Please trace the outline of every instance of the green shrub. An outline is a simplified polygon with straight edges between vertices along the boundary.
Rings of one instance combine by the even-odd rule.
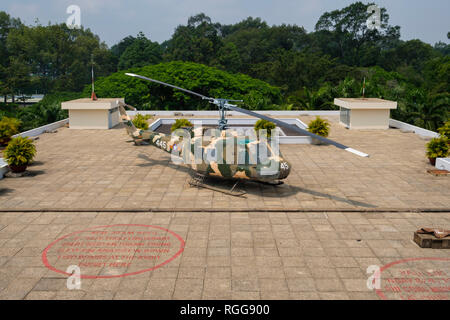
[[[269,138],[271,137],[272,129],[273,131],[276,127],[276,125],[272,122],[268,121],[268,120],[261,119],[257,121],[254,126],[254,130],[255,130],[258,136],[260,130],[264,129],[267,130],[267,137]]]
[[[441,136],[445,136],[446,138],[450,139],[450,121],[447,121],[442,127],[438,128],[438,131]]]
[[[136,114],[132,121],[135,126],[139,129],[146,130],[148,129],[149,125],[147,121],[149,118],[148,116],[144,116],[140,114]]]
[[[308,125],[308,131],[312,133],[323,137],[327,137],[329,135],[329,131],[330,125],[328,121],[317,116],[316,119],[311,121]]]
[[[71,92],[60,92],[54,93],[46,94],[41,101],[35,104],[24,106],[19,106],[11,104],[5,105],[0,104],[0,118],[3,116],[13,117],[19,119],[21,123],[19,130],[23,132],[37,127],[68,118],[68,110],[61,110],[61,103],[65,101],[77,99],[83,97],[81,93]]]
[[[242,74],[232,74],[216,68],[192,62],[172,61],[153,65],[148,65],[141,68],[135,68],[114,73],[104,78],[100,78],[95,81],[96,94],[100,97],[124,97],[127,103],[148,110],[217,110],[215,106],[195,96],[158,84],[140,80],[125,75],[125,71],[152,78],[209,96],[232,99],[243,99],[252,108],[261,108],[265,109],[272,104],[278,104],[282,102],[281,89],[258,79]],[[92,85],[88,84],[82,93],[86,96],[90,95]]]
[[[36,149],[34,145],[32,140],[25,137],[18,136],[18,137],[11,139],[8,145],[4,151],[4,155],[6,162],[10,165],[20,166],[23,165],[27,165],[31,163],[36,153]]]
[[[0,144],[4,145],[8,143],[13,135],[19,133],[19,128],[21,124],[21,121],[15,118],[9,118],[5,116],[0,121]]]
[[[435,158],[445,158],[449,154],[449,150],[448,139],[445,137],[440,137],[438,138],[434,138],[429,141],[427,145],[427,151],[426,153],[427,157],[432,159]]]
[[[185,127],[192,127],[193,125],[189,120],[185,119],[176,119],[175,123],[171,126],[171,132],[172,132],[180,128]]]

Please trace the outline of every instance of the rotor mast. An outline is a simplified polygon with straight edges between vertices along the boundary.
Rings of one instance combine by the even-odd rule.
[[[226,116],[227,106],[230,104],[227,102],[243,102],[243,100],[239,100],[221,99],[214,99],[214,100],[210,102],[218,106],[220,118],[218,122],[218,129],[222,131],[222,130],[226,130],[228,128]]]

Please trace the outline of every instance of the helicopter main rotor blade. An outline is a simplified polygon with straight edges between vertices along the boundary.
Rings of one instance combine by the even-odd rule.
[[[336,146],[336,147],[355,154],[362,157],[368,157],[369,155],[341,144],[329,139],[320,136],[298,127],[270,117],[265,116],[249,110],[240,108],[234,105],[229,104],[225,102],[225,107],[229,109],[272,122],[279,125],[281,127],[287,128],[295,131],[301,134],[309,136],[325,143],[330,144]],[[126,75],[139,78],[148,81],[153,82],[174,88],[197,96],[203,99],[211,101],[217,101],[216,99],[209,97],[203,95],[189,90],[157,80],[153,79],[143,76],[131,73],[125,73]]]
[[[143,76],[131,73],[124,73],[128,76],[135,77],[148,81],[157,83],[163,85],[167,86],[186,92],[197,96],[203,98],[201,99],[210,100],[214,100],[214,99],[203,95],[192,91],[187,89],[186,89],[173,85],[157,80],[153,79]]]
[[[229,104],[225,104],[225,107],[232,110],[252,116],[265,120],[270,121],[278,125],[278,126],[293,130],[303,135],[306,135],[328,144],[332,145],[338,148],[357,155],[363,157],[368,157],[369,155],[334,141],[312,133],[306,130],[302,129],[297,126],[289,124],[280,120],[276,119],[263,115],[257,113],[249,110],[240,108],[234,105]]]

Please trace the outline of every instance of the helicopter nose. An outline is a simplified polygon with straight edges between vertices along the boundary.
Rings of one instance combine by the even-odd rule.
[[[289,162],[283,160],[283,161],[280,162],[280,167],[278,179],[284,179],[289,175],[291,168],[291,166]]]

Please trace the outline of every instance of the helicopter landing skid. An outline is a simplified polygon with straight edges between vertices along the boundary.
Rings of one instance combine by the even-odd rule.
[[[210,185],[204,182],[206,178],[206,176],[205,175],[201,175],[197,173],[189,180],[189,185],[192,186],[203,188],[223,193],[229,195],[238,197],[243,196],[245,196],[246,192],[244,191],[235,191],[235,189],[239,181],[236,181],[236,182],[230,190],[224,190]]]

